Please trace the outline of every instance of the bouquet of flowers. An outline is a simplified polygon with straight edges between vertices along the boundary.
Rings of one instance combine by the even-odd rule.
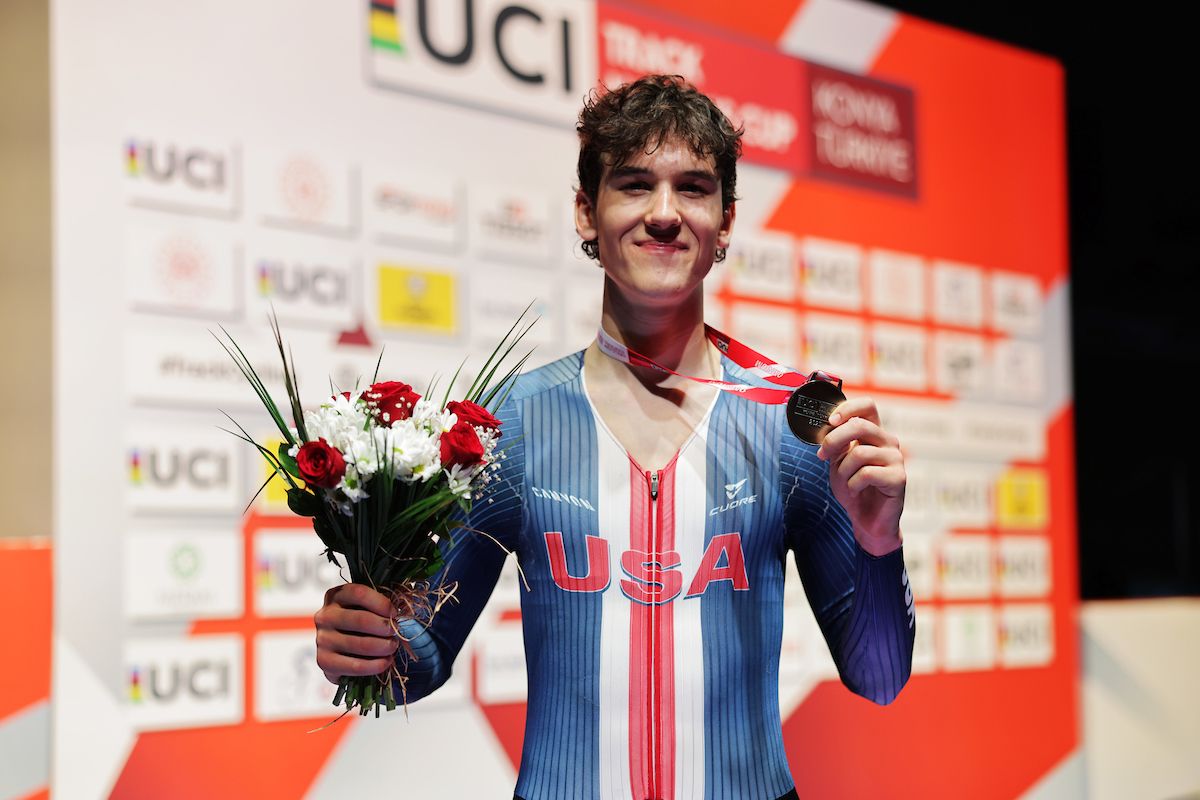
[[[521,328],[524,313],[492,352],[462,401],[449,400],[449,392],[459,374],[455,373],[440,403],[430,399],[434,386],[422,397],[408,383],[378,380],[379,362],[371,385],[360,391],[332,391],[332,397],[314,409],[301,409],[294,363],[275,319],[270,324],[280,354],[293,425],[289,424],[243,351],[223,327],[224,340],[217,338],[253,388],[282,435],[283,443],[274,452],[258,443],[230,416],[238,432],[228,431],[254,446],[274,469],[267,482],[278,476],[287,483],[288,506],[293,513],[310,518],[330,560],[336,564],[335,553],[342,556],[352,582],[364,584],[390,596],[399,614],[393,625],[401,641],[400,660],[417,658],[399,628],[399,618],[413,618],[427,625],[444,603],[453,599],[454,585],[431,586],[429,579],[443,567],[443,552],[451,543],[448,533],[461,524],[481,491],[495,479],[503,453],[497,449],[502,425],[492,412],[503,403],[529,352],[496,380],[497,373],[532,323]],[[364,714],[397,708],[397,687],[404,703],[406,678],[395,663],[388,671],[373,677],[343,676],[333,702]]]

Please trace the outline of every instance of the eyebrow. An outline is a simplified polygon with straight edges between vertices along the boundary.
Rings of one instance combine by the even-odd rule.
[[[612,169],[607,177],[611,180],[629,177],[638,177],[651,174],[651,170],[644,168],[629,166],[620,166]],[[689,170],[682,173],[683,177],[692,179],[707,180],[715,183],[719,180],[718,176],[713,172],[708,170]]]

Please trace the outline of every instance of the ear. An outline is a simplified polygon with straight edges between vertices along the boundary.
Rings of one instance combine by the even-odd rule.
[[[576,191],[574,210],[576,232],[584,242],[598,239],[598,232],[594,204],[583,191]]]
[[[717,246],[723,248],[728,248],[730,244],[732,232],[736,215],[736,202],[731,202],[729,206],[722,212],[722,219],[721,226],[718,232]]]

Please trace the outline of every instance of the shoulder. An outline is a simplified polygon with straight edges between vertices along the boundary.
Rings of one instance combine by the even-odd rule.
[[[582,367],[584,351],[578,351],[524,373],[517,377],[509,398],[509,403],[517,404],[540,394],[577,381]]]

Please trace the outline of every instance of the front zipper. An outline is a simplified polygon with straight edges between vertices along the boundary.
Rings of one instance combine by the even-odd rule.
[[[652,602],[649,607],[649,637],[648,650],[650,663],[648,671],[649,681],[648,725],[649,745],[649,774],[647,778],[648,800],[658,800],[660,793],[658,783],[658,763],[661,755],[658,751],[657,709],[658,701],[657,692],[659,664],[655,649],[657,641],[657,630],[659,605]],[[649,541],[650,551],[649,558],[653,561],[658,561],[661,548],[660,531],[657,518],[657,502],[662,471],[649,472],[650,494],[650,532]]]

